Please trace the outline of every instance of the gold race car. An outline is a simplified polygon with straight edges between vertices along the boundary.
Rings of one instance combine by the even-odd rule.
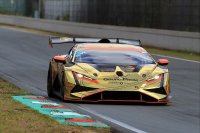
[[[63,100],[75,101],[98,102],[106,101],[107,102],[113,101],[118,102],[132,102],[155,103],[165,104],[169,102],[170,86],[170,78],[168,70],[166,66],[170,62],[166,59],[159,59],[156,63],[151,56],[145,49],[141,47],[141,42],[137,40],[120,39],[116,38],[112,39],[84,38],[51,37],[49,38],[49,44],[53,47],[54,44],[70,43],[74,43],[74,45],[71,49],[68,54],[54,56],[50,61],[49,66],[47,82],[47,92],[49,97],[53,97],[55,96],[59,97]]]

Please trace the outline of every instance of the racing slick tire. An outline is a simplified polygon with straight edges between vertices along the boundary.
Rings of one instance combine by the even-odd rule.
[[[49,64],[49,67],[47,81],[47,93],[49,97],[54,97],[53,91],[53,87],[52,74],[52,59]]]
[[[64,93],[66,85],[65,80],[65,73],[64,64],[62,63],[58,63],[58,75],[59,85],[60,89],[59,87],[60,92],[60,96],[61,100],[65,101],[64,100]]]
[[[65,84],[65,77],[64,68],[64,64],[60,62],[57,62],[53,59],[52,59],[49,64],[48,76],[47,81],[47,92],[49,97],[54,97],[55,95],[55,94],[59,97],[62,99],[60,100],[64,100],[64,96]]]

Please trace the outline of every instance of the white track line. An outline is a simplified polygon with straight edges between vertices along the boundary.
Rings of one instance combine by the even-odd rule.
[[[134,132],[139,133],[148,133],[146,132],[141,130],[129,125],[124,123],[111,118],[103,115],[91,110],[90,109],[85,107],[77,106],[79,108],[90,113],[103,119],[115,124],[127,129]]]
[[[195,61],[186,59],[180,58],[169,56],[162,55],[158,54],[150,54],[153,55],[163,57],[170,58],[178,60],[186,61],[196,63],[200,63],[199,61]]]

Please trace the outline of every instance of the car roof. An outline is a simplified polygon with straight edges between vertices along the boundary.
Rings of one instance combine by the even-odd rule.
[[[115,43],[117,44],[113,43],[112,44],[110,43],[80,43],[82,44],[77,44],[76,46],[76,50],[101,50],[116,51],[128,51],[143,52],[148,52],[145,49],[139,46],[135,46],[130,44],[121,44]]]

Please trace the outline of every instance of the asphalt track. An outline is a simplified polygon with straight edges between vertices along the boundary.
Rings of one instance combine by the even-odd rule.
[[[63,103],[83,113],[90,114],[97,119],[110,124],[113,128],[113,132],[138,132],[165,133],[199,133],[200,131],[200,63],[181,60],[170,58],[169,68],[171,75],[172,103],[168,106],[155,106],[122,104],[93,104],[71,103]],[[8,80],[34,94],[38,95],[47,96],[46,91],[46,83],[48,64],[49,59],[56,54],[67,53],[72,44],[63,45],[58,46],[53,49],[49,48],[47,36],[39,35],[17,31],[0,27],[0,76]],[[154,56],[155,58],[159,58],[158,56]],[[96,112],[96,115],[92,114]]]

